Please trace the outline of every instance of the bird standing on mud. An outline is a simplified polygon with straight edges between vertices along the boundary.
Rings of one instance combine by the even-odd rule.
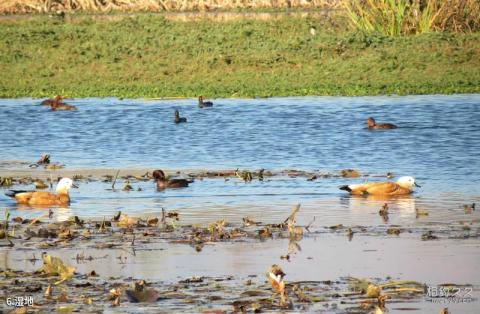
[[[285,289],[285,283],[283,279],[285,275],[285,274],[282,270],[278,265],[274,264],[270,268],[267,274],[267,277],[271,285],[274,292],[279,294],[280,296],[280,304],[283,306],[287,305],[287,295]]]
[[[77,188],[77,187],[70,178],[62,178],[58,183],[56,189],[56,193],[53,193],[41,191],[29,191],[11,190],[6,192],[5,194],[10,197],[15,198],[18,204],[24,204],[32,206],[39,205],[43,205],[62,206],[66,206],[70,205],[70,199],[68,191],[71,188]]]
[[[198,99],[198,107],[200,108],[213,107],[213,103],[209,101],[204,101],[204,97],[203,96],[199,96]]]
[[[396,125],[389,123],[376,123],[375,119],[371,117],[369,117],[366,122],[368,130],[369,129],[396,129],[397,127]]]
[[[162,190],[168,188],[177,188],[188,187],[189,183],[191,183],[194,181],[183,179],[167,179],[164,172],[161,170],[154,170],[152,174],[157,186],[157,190]]]
[[[415,181],[414,177],[407,176],[398,178],[397,182],[376,182],[359,184],[345,185],[340,187],[340,190],[344,190],[349,192],[354,195],[381,195],[388,196],[405,195],[409,194],[413,192],[413,186],[420,187]]]
[[[174,122],[177,124],[182,123],[186,123],[187,121],[188,120],[184,117],[180,117],[179,111],[177,110],[175,110],[175,115]]]

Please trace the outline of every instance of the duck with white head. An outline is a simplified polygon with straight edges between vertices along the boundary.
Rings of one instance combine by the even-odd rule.
[[[18,204],[22,204],[32,206],[40,205],[41,206],[66,206],[70,205],[70,201],[69,190],[72,188],[77,188],[72,179],[68,178],[62,178],[57,184],[56,189],[56,193],[41,191],[10,190],[6,192],[6,195],[15,199]]]
[[[395,182],[377,182],[357,184],[345,185],[340,187],[341,190],[347,191],[351,194],[356,195],[389,195],[387,196],[406,195],[412,193],[414,187],[421,187],[416,182],[414,178],[410,176],[402,176]]]

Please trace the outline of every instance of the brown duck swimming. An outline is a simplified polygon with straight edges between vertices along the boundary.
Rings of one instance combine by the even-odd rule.
[[[67,104],[63,102],[63,98],[61,96],[57,95],[56,97],[52,99],[48,99],[41,102],[41,105],[46,106],[50,106],[53,112],[54,111],[75,110],[77,109],[77,107],[72,105]]]
[[[368,130],[369,129],[393,129],[397,128],[397,126],[393,124],[389,123],[376,123],[375,119],[371,117],[369,117],[366,122]]]
[[[167,179],[164,172],[161,170],[157,170],[153,171],[152,175],[157,185],[157,190],[162,190],[168,188],[177,188],[188,187],[189,183],[191,183],[194,181],[183,179]]]
[[[183,123],[187,122],[187,119],[184,117],[180,117],[179,111],[177,110],[175,110],[175,116],[174,121],[176,124]]]
[[[213,103],[209,101],[204,101],[204,97],[203,96],[199,96],[198,99],[198,107],[200,108],[213,107]]]
[[[62,103],[62,97],[59,95],[58,95],[53,98],[47,99],[41,102],[41,105],[44,106],[53,106],[51,105]]]
[[[64,103],[59,103],[51,105],[52,111],[60,111],[73,110],[77,110],[77,107],[73,105],[71,105]]]
[[[56,189],[56,193],[53,193],[41,191],[29,191],[11,190],[6,192],[6,195],[15,199],[18,204],[24,204],[32,206],[39,205],[66,206],[70,205],[70,199],[68,191],[71,188],[77,188],[77,187],[70,178],[62,178],[58,183]]]
[[[405,195],[409,194],[413,192],[413,186],[420,187],[415,181],[414,177],[407,176],[398,178],[397,182],[378,182],[366,183],[347,185],[341,186],[340,189],[347,191],[351,194],[356,195],[381,195],[388,196]]]

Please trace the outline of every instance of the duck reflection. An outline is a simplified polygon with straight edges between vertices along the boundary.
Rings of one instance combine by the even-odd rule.
[[[346,205],[352,209],[374,209],[378,211],[387,203],[390,209],[397,211],[399,216],[404,217],[410,216],[416,212],[415,208],[416,206],[416,198],[411,195],[396,196],[378,195],[370,195],[366,196],[360,195],[349,195],[341,198],[340,203]]]

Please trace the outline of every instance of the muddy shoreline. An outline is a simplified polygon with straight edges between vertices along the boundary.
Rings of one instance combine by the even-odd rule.
[[[277,261],[299,262],[296,255],[302,240],[328,233],[350,238],[367,235],[377,237],[381,234],[371,234],[367,228],[357,227],[354,232],[343,226],[331,226],[322,231],[309,233],[309,226],[302,226],[301,233],[291,225],[295,215],[295,211],[283,221],[273,225],[245,219],[242,225],[233,225],[221,220],[204,227],[181,224],[181,214],[166,211],[163,216],[142,219],[120,214],[105,220],[84,220],[76,216],[65,222],[51,222],[47,215],[34,219],[12,218],[6,226],[4,220],[1,227],[3,233],[2,250],[24,252],[25,262],[32,264],[35,271],[12,269],[5,265],[0,274],[0,280],[5,289],[3,295],[5,305],[8,297],[24,295],[34,298],[34,305],[22,309],[28,312],[35,311],[55,310],[63,312],[101,312],[110,307],[129,312],[135,312],[135,303],[140,302],[142,307],[149,310],[185,310],[189,312],[215,311],[215,313],[234,312],[309,311],[327,310],[342,313],[364,313],[381,308],[402,308],[402,304],[415,304],[429,298],[428,289],[432,284],[413,281],[375,278],[361,279],[350,277],[340,277],[335,280],[317,281],[308,278],[298,281],[287,281],[286,290],[290,301],[286,304],[279,303],[279,297],[273,293],[263,273],[240,273],[222,276],[193,276],[171,281],[148,281],[121,276],[106,277],[99,270],[79,273],[75,267],[85,263],[99,266],[111,254],[118,255],[116,263],[125,265],[143,251],[158,250],[158,244],[186,245],[199,254],[205,246],[210,247],[222,243],[249,243],[288,239],[288,250],[285,255],[274,257]],[[77,252],[74,258],[59,260],[53,271],[46,267],[51,264],[44,256],[56,258],[64,249],[73,249]],[[477,291],[479,287],[470,284],[449,282],[440,284],[439,287]],[[70,273],[64,274],[64,267],[75,265]],[[438,240],[438,238],[421,240]]]
[[[247,196],[266,186],[276,189],[277,182],[289,182],[290,189],[301,182],[311,184],[314,189],[339,181],[366,180],[388,180],[396,175],[389,173],[368,173],[350,169],[327,171],[236,169],[213,170],[205,169],[166,169],[167,176],[195,179],[190,188],[177,191],[178,195],[155,191],[150,168],[70,168],[59,163],[33,166],[26,162],[4,161],[0,166],[3,190],[31,187],[38,180],[54,185],[60,177],[73,177],[80,189],[74,195],[73,209],[50,208],[34,211],[17,206],[0,217],[0,309],[20,313],[53,311],[64,312],[169,312],[238,313],[277,312],[380,313],[409,311],[436,313],[448,306],[452,313],[468,313],[477,309],[480,295],[480,279],[476,270],[480,233],[480,219],[475,209],[447,204],[448,221],[437,215],[433,201],[416,196],[390,200],[332,196],[337,201],[330,204],[332,210],[319,210],[316,203],[296,194],[293,199],[302,199],[307,204],[274,212],[276,206],[268,201],[266,206],[237,204],[238,212],[230,217],[226,206],[230,201],[221,190],[207,195],[209,207],[178,206],[185,198],[200,197],[202,188],[208,190],[228,186],[234,187],[234,195],[241,188],[253,189]],[[285,303],[272,288],[265,273],[272,264],[280,264],[285,274]],[[456,304],[444,304],[446,297],[432,296],[432,291],[461,291],[467,296]],[[338,215],[326,221],[325,216],[341,209],[343,201],[354,209],[346,213],[349,218],[342,221]],[[114,199],[114,203],[101,203],[101,212],[92,217],[81,211],[104,199]],[[28,297],[34,304],[16,308],[8,304],[20,296]],[[131,207],[150,198],[154,201],[139,213],[129,211]],[[384,201],[390,205],[390,213],[380,211]],[[117,203],[125,206],[114,215],[110,214]],[[374,210],[362,211],[365,203]]]

